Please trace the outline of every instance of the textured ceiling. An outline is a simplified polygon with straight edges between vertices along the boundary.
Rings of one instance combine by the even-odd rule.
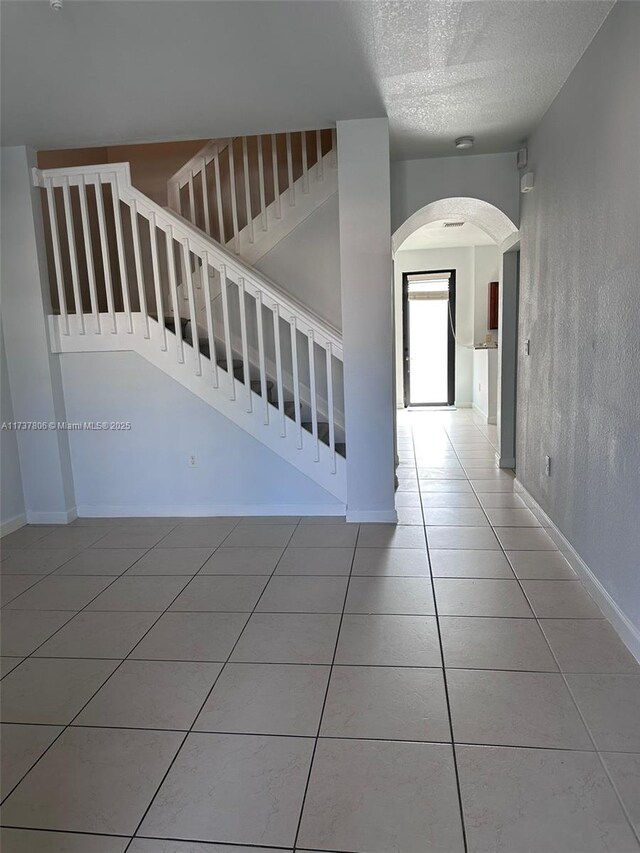
[[[324,126],[338,119],[389,115],[393,156],[397,159],[456,154],[452,141],[457,135],[472,134],[476,139],[475,153],[514,149],[536,125],[611,8],[612,0],[376,0],[372,2],[321,0],[218,2],[114,0],[65,0],[62,13],[51,12],[47,0],[1,0],[2,144],[25,144],[45,148],[184,139]]]
[[[475,136],[474,153],[487,153],[516,148],[537,124],[614,4],[581,0],[570,2],[504,0],[413,2],[381,1],[360,8],[361,32],[366,34],[367,48],[389,117],[397,160],[456,153],[451,142],[460,135]]]
[[[472,223],[466,222],[462,226],[451,228],[443,228],[444,220],[427,224],[419,228],[408,237],[400,247],[401,251],[408,251],[424,249],[492,245],[496,245],[495,241],[485,232],[480,228]],[[446,221],[461,221],[459,219]]]

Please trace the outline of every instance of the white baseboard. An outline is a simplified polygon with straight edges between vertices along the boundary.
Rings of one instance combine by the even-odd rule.
[[[78,516],[87,518],[132,517],[197,517],[222,516],[344,516],[346,511],[344,504],[321,504],[261,505],[246,504],[233,505],[225,504],[223,505],[169,506],[149,506],[141,507],[126,505],[102,505],[98,506],[80,505],[77,509]]]
[[[374,523],[397,523],[397,514],[395,510],[379,511],[350,511],[347,507],[346,518],[347,522]]]
[[[0,536],[5,536],[21,528],[28,522],[25,514],[19,514],[0,523]]]
[[[631,621],[564,535],[516,477],[515,482],[521,497],[540,521],[592,596],[609,622],[633,655],[640,663],[640,628]]]
[[[470,404],[474,411],[484,420],[486,424],[491,425],[497,425],[497,416],[490,416],[475,403]]]
[[[78,517],[78,510],[74,506],[72,509],[60,512],[49,512],[33,511],[27,510],[26,515],[27,523],[32,524],[67,524],[74,520]]]
[[[472,402],[460,402],[456,401],[454,404],[455,408],[472,408],[473,406]]]

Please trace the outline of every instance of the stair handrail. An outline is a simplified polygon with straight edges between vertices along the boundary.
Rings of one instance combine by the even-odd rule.
[[[283,215],[284,210],[297,207],[297,196],[309,196],[312,177],[321,185],[325,180],[325,166],[335,169],[337,142],[335,129],[327,128],[240,136],[209,141],[166,182],[169,206],[173,211],[185,217],[223,245],[232,246],[237,256],[247,251],[252,256],[252,249]],[[293,136],[300,135],[301,162],[295,166]],[[328,151],[323,155],[323,134],[331,131],[331,143]],[[221,154],[228,151],[228,164],[223,168]],[[250,141],[255,139],[256,153],[250,153]],[[257,171],[252,171],[252,160],[257,155]],[[259,196],[259,212],[255,210],[256,196]],[[270,151],[265,152],[264,145],[268,138]],[[207,167],[212,161],[215,168],[208,171]],[[299,166],[303,173],[294,178]],[[280,176],[281,169],[286,169],[286,176]],[[330,164],[325,163],[331,153]],[[265,178],[270,170],[272,178]],[[330,179],[325,186],[333,184]],[[277,142],[281,138],[280,150]],[[309,156],[309,145],[313,153]]]
[[[188,239],[191,250],[203,257],[208,257],[212,266],[224,267],[228,278],[260,293],[271,300],[284,318],[294,317],[313,333],[318,343],[324,342],[332,348],[333,355],[342,361],[343,356],[341,332],[336,328],[282,289],[264,274],[243,261],[181,216],[159,205],[132,185],[129,162],[49,169],[33,168],[33,184],[39,187],[64,187],[103,184],[102,177],[113,178],[119,199],[130,206],[134,206],[136,211],[179,242]]]
[[[177,196],[182,188],[194,174],[204,168],[235,141],[236,137],[220,139],[211,139],[200,149],[167,180],[167,190],[170,203],[173,209],[178,209]]]

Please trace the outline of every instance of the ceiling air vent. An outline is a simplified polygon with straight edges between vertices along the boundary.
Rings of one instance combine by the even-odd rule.
[[[462,221],[455,221],[451,222],[444,222],[443,225],[444,228],[455,228],[463,226],[465,223]]]

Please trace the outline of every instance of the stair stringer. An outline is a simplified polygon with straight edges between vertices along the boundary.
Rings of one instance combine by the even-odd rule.
[[[112,332],[111,314],[99,314],[102,334],[96,334],[88,317],[87,330],[83,334],[77,315],[69,315],[69,335],[65,334],[62,319],[59,315],[49,315],[50,344],[53,353],[132,351],[137,353],[315,482],[346,505],[346,460],[305,430],[298,428],[295,421],[281,414],[276,406],[265,403],[264,399],[218,366],[218,388],[213,383],[213,365],[210,359],[196,351],[190,344],[183,342],[184,361],[175,358],[179,348],[178,337],[151,317],[147,318],[149,334],[147,338],[145,318],[140,312],[132,312],[133,332],[128,331],[128,317],[123,313],[116,313],[116,331]],[[198,355],[202,372],[197,374]],[[166,349],[162,348],[166,339]]]
[[[313,317],[313,313],[309,308],[298,302],[296,298],[251,265],[242,255],[238,256],[233,253],[231,248],[223,245],[184,217],[165,207],[166,212],[185,226],[198,234],[201,240],[227,259],[228,264],[252,274],[268,284],[270,288],[294,305],[298,305],[303,312]],[[194,281],[195,311],[199,334],[206,339],[207,333],[206,324],[205,291],[196,273]],[[185,283],[183,269],[183,280],[178,283],[177,293],[180,316],[185,319],[190,320],[188,288]],[[336,428],[342,437],[345,432],[344,412],[334,407],[333,415]],[[300,382],[300,401],[307,406],[311,406],[311,391],[307,384]],[[324,419],[329,418],[329,407],[326,398],[318,397],[318,416]],[[283,382],[285,391],[292,393],[294,381],[291,373],[284,368],[283,373]],[[249,360],[254,369],[259,364],[259,355],[255,345],[249,343]],[[240,337],[232,331],[231,336],[231,347],[240,358],[242,347]],[[276,364],[267,357],[266,364],[267,372],[272,379],[276,374]],[[315,317],[322,324],[326,324],[334,334],[339,335],[338,330],[332,328],[324,318]],[[212,303],[220,299],[221,294],[219,289],[212,295]],[[170,299],[165,295],[168,313],[173,314]],[[210,281],[215,283],[215,276],[210,276]],[[332,151],[324,156],[331,159]]]

